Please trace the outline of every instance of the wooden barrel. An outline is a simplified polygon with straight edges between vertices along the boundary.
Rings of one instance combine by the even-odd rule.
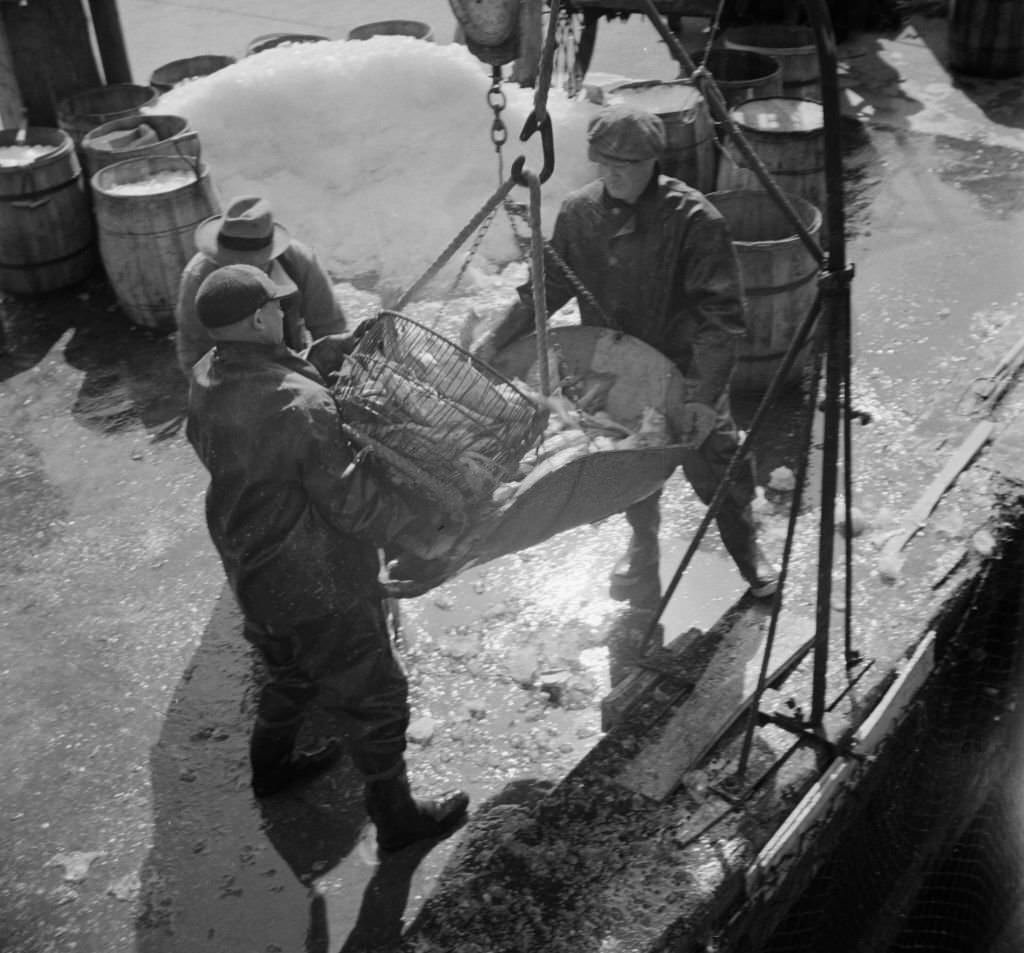
[[[431,27],[427,24],[419,21],[398,19],[380,21],[359,26],[350,30],[347,36],[348,40],[364,40],[377,36],[405,36],[430,42],[434,41]]]
[[[714,189],[716,180],[717,152],[714,128],[707,105],[703,97],[690,80],[680,80],[664,82],[653,80],[623,83],[608,90],[605,101],[610,104],[626,104],[644,109],[659,116],[665,128],[666,149],[660,161],[660,169],[664,174],[678,178],[705,193]]]
[[[201,221],[220,212],[220,204],[206,168],[199,160],[150,154],[110,165],[97,172],[91,179],[101,258],[109,280],[124,314],[136,324],[156,330],[169,331],[175,328],[174,311],[182,269],[195,252],[194,230]]]
[[[782,190],[804,198],[820,209],[825,207],[826,197],[824,142],[824,113],[821,104],[813,101],[783,97],[748,100],[729,112],[730,117]],[[760,181],[733,143],[727,143],[718,167],[717,190],[762,189]]]
[[[753,25],[729,28],[722,34],[725,48],[753,52],[773,57],[780,63],[782,80],[782,96],[819,100],[821,96],[819,60],[814,31],[811,27],[780,24],[753,24]]]
[[[16,144],[17,130],[0,131],[0,288],[14,293],[39,294],[65,287],[84,279],[96,268],[97,260],[93,222],[81,169],[71,137],[63,130],[41,127],[28,127],[23,144]]]
[[[276,32],[258,36],[248,43],[245,56],[251,55],[281,46],[297,44],[304,44],[329,41],[329,37],[321,35],[289,33],[285,32]]]
[[[236,62],[236,57],[225,55],[204,54],[172,61],[157,68],[150,76],[149,85],[160,94],[167,92],[176,85],[191,79],[210,75]]]
[[[783,96],[781,65],[774,57],[751,51],[725,48],[714,48],[705,57],[704,50],[691,55],[696,66],[705,65],[730,108],[750,99]]]
[[[58,106],[58,125],[71,136],[77,148],[86,133],[97,126],[114,119],[126,116],[139,114],[144,107],[152,106],[159,96],[151,87],[132,84],[113,84],[84,91],[62,100]]]
[[[952,69],[960,73],[998,78],[1017,76],[1024,73],[1024,4],[1017,0],[952,0],[948,20],[948,47],[949,63]]]
[[[729,227],[741,270],[747,304],[747,334],[741,347],[732,381],[732,392],[743,394],[765,392],[777,372],[799,326],[809,312],[817,294],[818,264],[775,201],[764,191],[735,190],[709,194],[708,199],[721,212]],[[789,200],[812,237],[818,238],[822,222],[821,210],[797,196],[788,195]],[[792,385],[800,382],[809,349],[808,344],[794,365],[785,383]]]
[[[90,177],[103,168],[117,162],[149,154],[176,155],[198,158],[200,153],[199,136],[184,117],[168,114],[147,114],[129,116],[107,122],[85,134],[80,144],[87,172]],[[147,130],[147,136],[135,135],[141,130]],[[125,134],[119,141],[117,135],[121,133]]]

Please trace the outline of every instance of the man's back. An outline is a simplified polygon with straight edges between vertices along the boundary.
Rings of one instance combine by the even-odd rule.
[[[189,399],[188,439],[211,475],[206,504],[208,527],[229,578],[246,612],[268,621],[268,614],[307,617],[333,611],[339,600],[375,590],[377,568],[376,550],[369,541],[339,530],[336,515],[348,489],[342,477],[353,457],[341,435],[337,412],[329,392],[310,364],[285,349],[224,341],[195,366]]]

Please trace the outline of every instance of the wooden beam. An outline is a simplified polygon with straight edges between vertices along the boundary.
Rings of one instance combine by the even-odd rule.
[[[765,884],[779,879],[779,873],[791,859],[791,855],[805,850],[809,831],[834,809],[837,798],[851,788],[882,740],[889,735],[934,668],[935,632],[929,632],[921,641],[908,663],[871,714],[856,731],[852,744],[852,757],[837,757],[820,780],[815,783],[765,846],[747,871],[748,897]]]
[[[640,750],[623,765],[613,780],[619,785],[658,801],[664,800],[679,786],[685,773],[700,763],[750,706],[758,701],[757,691],[767,637],[767,619],[761,611],[736,613],[722,633],[713,657],[694,680],[693,690],[681,697],[671,714],[651,735]],[[813,626],[806,618],[783,615],[777,630],[768,670],[768,685],[790,669],[808,652],[813,640]]]
[[[106,84],[132,83],[131,71],[117,7],[116,0],[89,0],[89,4],[97,46],[99,50]]]
[[[901,528],[883,546],[880,561],[894,558],[922,527],[944,494],[990,438],[995,426],[990,420],[978,423],[953,454],[901,521]]]
[[[0,127],[8,129],[17,127],[21,120],[23,106],[18,83],[14,68],[13,61],[5,30],[0,30]]]
[[[67,96],[101,85],[100,74],[94,57],[89,24],[80,0],[50,0],[24,4],[0,3],[0,23],[7,38],[15,74],[30,125],[52,127],[58,126],[58,103]]]

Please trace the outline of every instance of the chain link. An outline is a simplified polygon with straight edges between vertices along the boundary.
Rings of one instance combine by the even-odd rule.
[[[486,94],[487,102],[494,115],[491,127],[491,140],[498,158],[498,181],[502,182],[504,178],[502,149],[508,138],[508,131],[501,115],[507,104],[507,100],[502,87],[502,75],[500,66],[493,66],[492,71],[492,78],[491,85]]]

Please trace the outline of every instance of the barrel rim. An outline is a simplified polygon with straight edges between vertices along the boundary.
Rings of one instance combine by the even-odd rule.
[[[74,153],[74,141],[66,131],[49,127],[26,127],[24,145],[51,145],[51,150],[28,162],[10,166],[0,166],[0,174],[23,174],[28,170],[59,161]],[[0,146],[13,145],[18,134],[18,129],[0,130]],[[34,141],[42,138],[44,133],[47,138],[54,138],[56,142]]]
[[[80,118],[111,113],[111,118],[116,118],[115,113],[124,112],[129,109],[139,109],[155,102],[159,97],[158,91],[148,84],[122,83],[114,83],[88,89],[70,95],[61,100],[58,106],[58,112],[62,118],[76,117]],[[138,91],[140,101],[133,106],[125,106],[117,110],[109,110],[95,109],[84,112],[80,107],[84,105],[100,105],[104,97],[116,90],[120,92],[130,90]],[[149,95],[145,100],[141,100],[144,91],[148,91]]]
[[[794,136],[819,136],[824,128],[824,106],[819,100],[790,96],[771,96],[769,97],[755,97],[738,104],[729,110],[729,117],[745,129],[760,134],[774,134]],[[755,127],[743,122],[742,118],[735,115],[752,106],[762,103],[776,101],[798,102],[817,106],[821,111],[821,123],[813,128],[785,130],[774,130]]]
[[[238,62],[237,58],[228,54],[199,54],[195,56],[176,59],[154,69],[149,78],[149,85],[161,94],[169,91],[178,84],[186,80],[211,75]],[[197,63],[214,66],[210,70],[188,71],[188,65]]]
[[[175,131],[168,134],[168,138],[189,130],[189,121],[186,117],[169,113],[147,113],[116,117],[93,128],[84,134],[81,141],[83,147],[91,146],[95,139],[110,132],[125,129],[130,129],[145,123],[161,125],[167,120],[174,120],[175,124],[180,123],[181,127]],[[162,136],[163,131],[158,130]]]
[[[724,80],[715,74],[715,70],[709,66],[708,70],[717,83],[746,83],[767,80],[782,72],[782,65],[776,57],[758,50],[722,47],[715,47],[707,52],[706,58],[704,49],[691,54],[692,61],[699,66],[703,65],[706,59],[713,57],[742,57],[746,62],[759,61],[771,69],[770,71],[738,79],[732,78]]]
[[[429,24],[423,21],[401,18],[392,18],[359,25],[350,30],[347,35],[348,40],[359,40],[366,39],[372,36],[388,35],[397,36],[409,36],[415,38],[423,38],[417,33],[374,33],[372,30],[392,24],[403,24],[412,26],[423,27],[422,36],[432,35],[432,29]],[[366,36],[359,36],[360,31],[369,31]]]
[[[767,191],[755,189],[728,189],[708,193],[706,197],[722,215],[726,217],[723,209],[717,204],[716,199],[727,204],[740,201],[755,202],[759,204],[768,204],[781,215],[783,210]],[[822,211],[817,205],[802,197],[783,190],[783,194],[799,215],[807,231],[813,235],[820,230],[824,220]],[[766,248],[794,242],[803,243],[796,231],[784,238],[753,241],[732,238],[732,244],[746,248]]]
[[[693,80],[684,78],[671,80],[642,80],[619,83],[605,90],[603,102],[614,105],[616,92],[626,89],[643,89],[661,87],[676,87],[690,91],[692,95],[692,101],[680,104],[678,108],[650,110],[660,117],[674,115],[692,110],[705,103],[705,98]]]
[[[724,43],[738,49],[746,49],[757,52],[769,49],[780,55],[798,55],[817,50],[814,28],[785,24],[753,24],[728,28],[722,33]],[[773,34],[791,37],[806,37],[810,42],[780,45],[749,42],[744,42],[745,37],[769,36]]]
[[[90,179],[90,185],[94,192],[108,200],[137,199],[136,195],[127,196],[108,191],[110,185],[100,180],[113,175],[119,171],[124,172],[126,167],[130,165],[170,164],[171,168],[158,168],[153,171],[175,171],[174,165],[181,170],[193,173],[196,180],[178,188],[165,190],[153,194],[168,195],[192,187],[198,182],[208,178],[208,165],[200,159],[191,160],[182,156],[155,153],[135,156],[108,165],[94,173]],[[142,181],[140,179],[122,181],[117,184],[125,184],[125,181]]]

